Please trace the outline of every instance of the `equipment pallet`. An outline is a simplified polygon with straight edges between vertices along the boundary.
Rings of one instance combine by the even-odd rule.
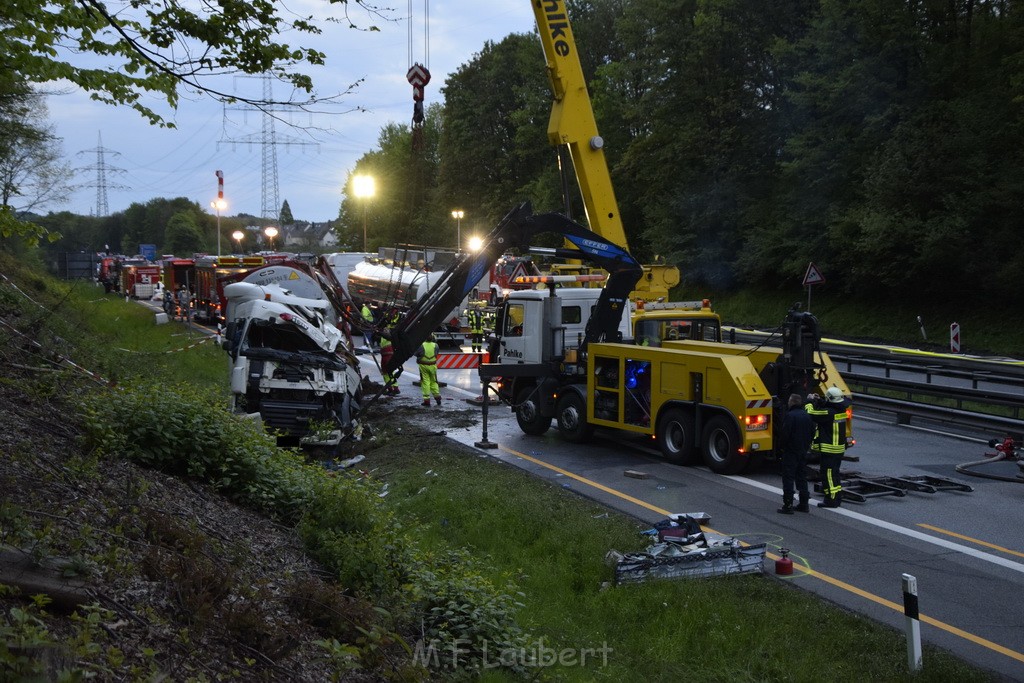
[[[891,496],[904,497],[908,491],[928,493],[935,493],[939,491],[973,492],[973,487],[961,482],[941,477],[911,475],[900,477],[889,476],[869,477],[853,477],[842,480],[842,492],[843,498],[852,502],[862,503],[873,497]],[[815,484],[814,488],[816,492],[821,492],[821,484]]]

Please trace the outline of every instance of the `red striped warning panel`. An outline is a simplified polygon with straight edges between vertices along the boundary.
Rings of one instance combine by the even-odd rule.
[[[477,353],[453,353],[449,354],[445,353],[438,354],[437,363],[438,369],[471,369],[479,367],[480,363],[481,354]]]
[[[754,400],[748,401],[746,405],[748,409],[753,409],[770,407],[772,403],[772,399],[768,399]]]

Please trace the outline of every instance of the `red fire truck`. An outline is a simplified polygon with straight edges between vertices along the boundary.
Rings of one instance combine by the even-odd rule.
[[[160,280],[160,266],[144,260],[137,261],[126,261],[122,263],[120,274],[121,291],[124,295],[136,298],[147,299],[153,296],[157,284]]]
[[[218,278],[260,267],[268,263],[267,257],[259,255],[249,256],[198,256],[195,261],[195,286],[194,293],[195,315],[198,320],[214,324],[223,323],[223,294],[218,285]]]

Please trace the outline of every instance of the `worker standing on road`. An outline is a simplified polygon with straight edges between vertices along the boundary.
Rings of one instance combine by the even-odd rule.
[[[393,356],[394,347],[389,337],[391,330],[387,330],[379,335],[379,343],[381,354],[381,367],[384,368]],[[400,392],[396,378],[390,373],[386,373],[382,371],[382,378],[384,382],[384,392],[388,395],[398,395]]]
[[[421,387],[423,398],[422,406],[430,406],[430,398],[433,397],[437,405],[441,405],[441,399],[437,377],[437,356],[438,346],[432,333],[427,341],[423,342],[415,354],[419,368]]]
[[[471,304],[467,312],[467,316],[470,330],[471,342],[471,351],[474,353],[481,353],[484,334],[484,314],[479,305]]]
[[[179,313],[181,320],[186,322],[190,320],[190,315],[191,295],[187,287],[183,286],[178,290],[177,301],[179,309]]]
[[[806,476],[806,459],[816,432],[815,422],[803,407],[804,398],[799,394],[794,393],[789,397],[788,408],[780,429],[781,461],[783,488],[783,506],[776,511],[783,514],[793,514],[794,510],[802,512],[809,512],[809,491]],[[799,503],[794,507],[794,496],[799,492]]]
[[[367,349],[372,351],[372,341],[374,318],[372,311],[366,302],[364,302],[361,309],[361,315],[365,322],[366,328],[363,333],[364,337],[364,342]]]
[[[398,324],[399,318],[398,311],[393,309],[388,314],[384,316],[384,325],[388,328],[379,335],[380,339],[381,355],[381,369],[386,366],[394,353],[394,345],[391,344],[391,330]],[[398,388],[398,381],[396,377],[390,373],[386,373],[382,371],[381,376],[384,381],[384,393],[394,396],[402,392]]]
[[[833,386],[827,390],[824,399],[815,394],[811,394],[805,409],[815,423],[817,431],[811,450],[820,454],[820,474],[822,491],[824,500],[817,507],[840,507],[842,495],[840,468],[846,447],[847,417],[846,413],[847,399],[838,387]]]

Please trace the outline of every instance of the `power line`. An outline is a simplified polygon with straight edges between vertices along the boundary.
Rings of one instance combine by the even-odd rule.
[[[278,135],[275,130],[275,113],[288,110],[267,104],[260,107],[237,107],[243,111],[260,111],[262,115],[262,125],[258,141],[261,147],[262,159],[262,200],[261,217],[270,223],[278,223],[281,204],[279,198],[279,185],[277,155],[277,146],[315,147],[319,150],[319,145],[288,136]],[[255,133],[235,138],[222,138],[218,143],[218,150],[222,144],[254,143],[258,140]],[[271,77],[268,73],[259,77],[263,80],[263,101],[267,103],[273,102]]]

